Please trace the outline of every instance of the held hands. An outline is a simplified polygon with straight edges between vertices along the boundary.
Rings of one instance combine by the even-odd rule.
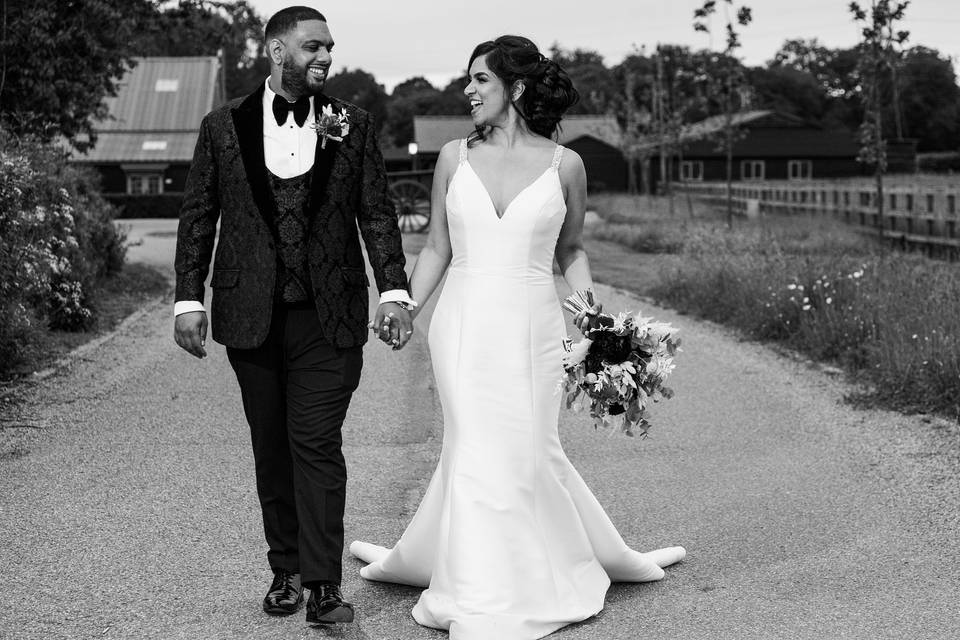
[[[409,311],[397,303],[386,302],[379,305],[373,322],[369,326],[379,339],[385,343],[390,344],[395,351],[403,348],[410,339],[413,333],[412,317]]]
[[[205,311],[194,311],[178,315],[175,319],[175,328],[174,335],[176,343],[190,354],[202,359],[206,356],[205,345],[207,330],[207,317]]]

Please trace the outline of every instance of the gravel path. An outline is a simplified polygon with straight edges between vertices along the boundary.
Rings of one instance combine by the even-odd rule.
[[[758,345],[740,342],[727,331],[601,287],[607,310],[638,309],[679,326],[685,342],[674,379],[676,398],[657,407],[653,437],[641,441],[594,431],[582,415],[562,414],[561,430],[568,453],[628,541],[639,550],[682,543],[689,556],[659,583],[613,586],[600,616],[552,635],[559,640],[727,638],[952,638],[960,636],[960,493],[957,425],[884,411],[854,409],[842,402],[849,389],[839,378]],[[202,363],[179,351],[172,342],[171,300],[165,300],[28,391],[23,420],[0,424],[0,564],[3,568],[0,638],[147,638],[296,638],[435,639],[446,635],[416,626],[409,614],[418,594],[417,589],[365,582],[358,577],[359,562],[346,560],[344,590],[358,607],[358,622],[335,629],[309,628],[301,617],[270,619],[258,610],[268,576],[247,431],[234,378],[219,344]],[[378,343],[368,345],[363,379],[344,429],[349,470],[347,537],[391,544],[416,508],[438,454],[442,428],[423,332],[428,314],[422,314],[414,343],[397,355]],[[133,259],[172,261],[169,222],[135,230],[145,239]]]

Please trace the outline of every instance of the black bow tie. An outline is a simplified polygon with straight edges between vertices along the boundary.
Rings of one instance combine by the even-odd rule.
[[[275,95],[272,104],[272,109],[278,126],[282,126],[286,121],[289,112],[293,111],[295,121],[298,127],[302,127],[307,118],[310,108],[310,100],[309,96],[304,96],[293,103],[288,102],[286,99],[279,95]]]

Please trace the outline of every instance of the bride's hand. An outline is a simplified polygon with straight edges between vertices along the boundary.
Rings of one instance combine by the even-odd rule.
[[[575,326],[585,335],[594,325],[597,317],[602,310],[602,304],[598,303],[593,306],[593,307],[575,315],[573,319]]]

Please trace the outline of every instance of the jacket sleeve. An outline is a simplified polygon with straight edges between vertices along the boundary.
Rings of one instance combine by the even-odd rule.
[[[377,287],[380,292],[397,289],[408,290],[402,241],[393,203],[388,193],[386,173],[373,117],[366,113],[366,125],[363,129],[361,204],[358,214],[358,223],[375,277]]]
[[[180,210],[175,262],[176,282],[175,301],[192,300],[204,302],[204,287],[214,246],[217,222],[220,214],[218,171],[208,115],[201,124],[200,132],[185,187],[184,198]]]

